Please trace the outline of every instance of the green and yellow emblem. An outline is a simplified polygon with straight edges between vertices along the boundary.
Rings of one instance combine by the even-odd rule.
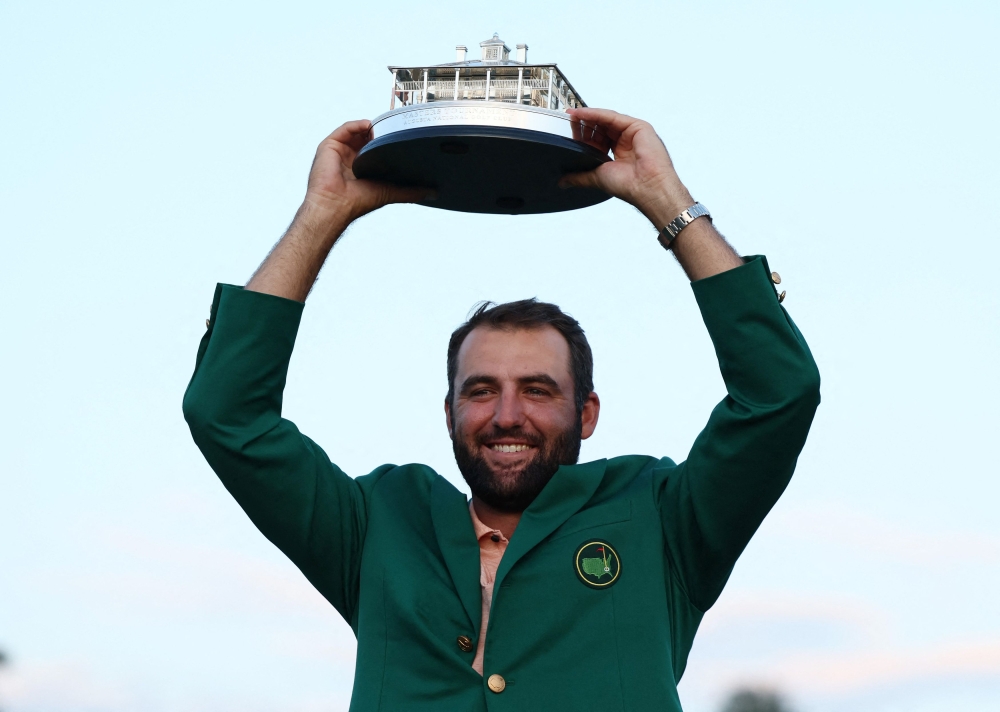
[[[618,580],[621,570],[621,561],[615,549],[608,542],[597,540],[591,540],[578,547],[574,559],[574,568],[579,579],[588,586],[599,589],[610,587]]]

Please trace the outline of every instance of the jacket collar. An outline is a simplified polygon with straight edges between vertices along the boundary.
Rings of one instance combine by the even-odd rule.
[[[525,511],[502,557],[494,583],[494,602],[506,575],[518,561],[583,507],[594,494],[604,477],[607,461],[603,459],[588,463],[560,467],[536,499]],[[479,545],[473,527],[465,495],[440,475],[433,483],[431,495],[432,520],[441,551],[455,588],[469,617],[476,640],[480,633],[482,610]]]
[[[501,560],[494,583],[494,602],[506,575],[518,561],[583,507],[594,494],[604,477],[607,460],[603,459],[589,463],[569,466],[561,466],[533,503],[525,510]]]

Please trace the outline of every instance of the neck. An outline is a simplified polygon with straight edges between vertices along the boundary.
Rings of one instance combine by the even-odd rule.
[[[491,528],[498,530],[509,540],[510,540],[522,516],[522,512],[506,512],[497,510],[491,507],[476,496],[472,495],[472,500],[476,515],[482,523]]]

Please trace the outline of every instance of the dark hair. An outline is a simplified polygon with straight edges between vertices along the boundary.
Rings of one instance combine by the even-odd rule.
[[[453,403],[458,354],[462,344],[471,331],[478,327],[502,330],[537,329],[548,325],[556,329],[567,341],[570,352],[570,367],[573,380],[575,405],[579,416],[589,395],[593,390],[593,359],[592,352],[583,330],[575,319],[561,311],[558,306],[531,298],[502,304],[486,301],[479,304],[474,308],[467,321],[452,333],[447,350],[448,403]]]

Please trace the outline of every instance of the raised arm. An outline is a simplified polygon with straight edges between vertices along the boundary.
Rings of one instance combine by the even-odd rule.
[[[306,196],[289,228],[246,285],[245,289],[304,302],[333,246],[352,221],[365,214],[390,203],[416,202],[427,197],[428,189],[399,187],[355,178],[352,169],[354,160],[368,140],[371,123],[365,119],[346,123],[329,135],[318,147],[310,173]]]
[[[693,446],[687,460],[678,466],[667,460],[656,471],[655,485],[665,536],[665,554],[689,601],[702,612],[714,603],[742,551],[789,481],[819,402],[819,374],[806,342],[779,301],[764,257],[741,259],[704,216],[686,226],[669,246],[689,278],[717,354],[727,392]],[[611,111],[587,108],[570,111],[576,119],[601,126],[613,141],[615,160],[591,172],[566,176],[565,184],[596,187],[633,204],[660,230],[696,202],[676,174],[664,145],[649,124]]]
[[[309,178],[308,193],[292,224],[246,287],[218,285],[206,333],[200,345],[195,370],[184,397],[183,410],[194,440],[217,475],[260,531],[287,555],[353,626],[355,622],[361,551],[367,524],[367,496],[386,467],[355,480],[333,465],[323,450],[282,415],[283,388],[305,299],[335,241],[352,220],[387,203],[423,198],[426,192],[409,191],[355,179],[351,170],[354,157],[367,138],[369,122],[357,121],[343,125],[320,144]]]

